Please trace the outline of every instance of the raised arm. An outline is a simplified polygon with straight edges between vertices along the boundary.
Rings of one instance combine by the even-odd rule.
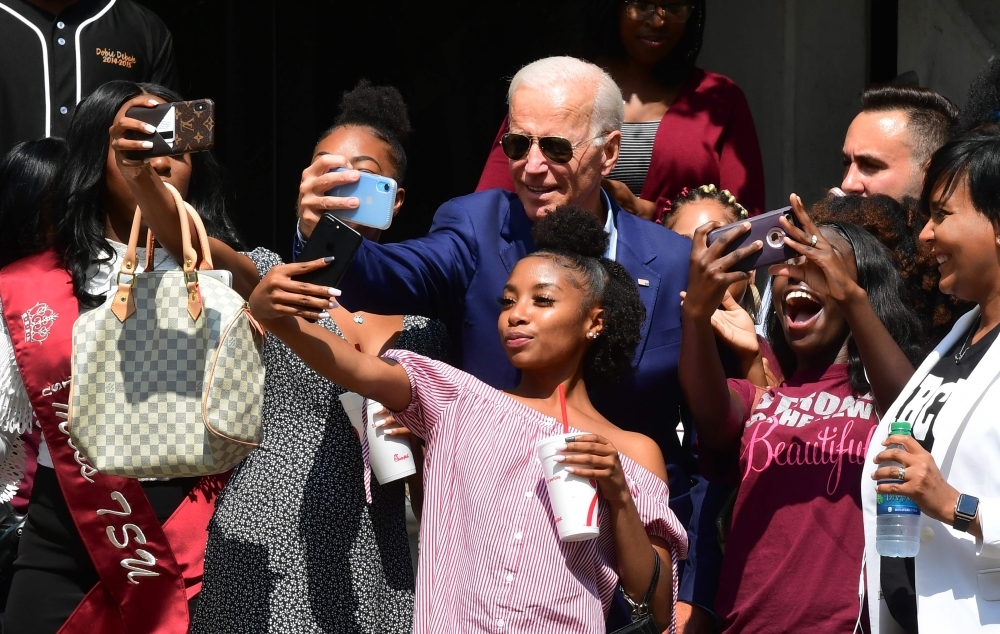
[[[325,311],[335,303],[336,289],[295,281],[290,277],[318,269],[329,264],[322,260],[275,266],[265,276],[250,297],[250,308],[253,315],[269,332],[280,339],[312,369],[329,380],[347,389],[379,402],[394,411],[406,410],[411,400],[411,390],[408,376],[401,366],[394,362],[360,352],[341,337],[311,322],[325,316]]]
[[[799,197],[792,193],[790,200],[801,229],[782,218],[781,222],[788,235],[784,242],[806,257],[806,263],[799,265],[777,264],[770,270],[773,275],[793,275],[834,300],[846,318],[854,341],[858,348],[879,412],[884,413],[886,407],[894,402],[914,372],[914,368],[872,308],[867,294],[847,272],[842,257],[823,236],[808,216]],[[818,239],[815,245],[810,244],[814,234]]]
[[[178,213],[174,200],[151,163],[126,159],[121,151],[142,150],[143,141],[126,139],[123,134],[129,130],[148,135],[147,124],[124,116],[128,109],[135,106],[152,107],[163,101],[144,94],[125,103],[119,111],[110,130],[111,146],[115,151],[116,162],[142,213],[144,222],[153,232],[157,240],[178,263],[183,261],[181,233]],[[210,237],[210,246],[215,267],[233,272],[233,288],[245,298],[249,297],[258,281],[258,273],[252,261],[219,240]],[[200,251],[200,245],[194,240],[194,248]],[[195,236],[193,223],[191,231]]]
[[[723,257],[726,246],[749,229],[749,223],[728,232],[710,246],[707,245],[707,234],[720,223],[712,222],[699,227],[694,234],[689,273],[689,282],[682,309],[682,338],[679,365],[681,386],[695,422],[700,442],[709,449],[728,450],[739,441],[746,412],[740,397],[729,389],[726,376],[718,351],[712,318],[722,301],[730,284],[749,278],[747,273],[737,271],[729,272],[729,268],[746,256],[760,249],[762,244],[758,240]]]

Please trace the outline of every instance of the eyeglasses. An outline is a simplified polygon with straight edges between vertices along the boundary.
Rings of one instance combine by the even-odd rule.
[[[654,2],[629,0],[625,2],[626,8],[626,14],[630,19],[638,21],[648,21],[655,15],[659,15],[665,22],[684,23],[690,18],[694,8],[694,4],[684,3],[675,3],[659,4]]]
[[[568,163],[573,157],[575,149],[604,136],[603,134],[575,144],[563,137],[553,136],[536,137],[515,133],[506,133],[501,137],[500,144],[505,155],[512,160],[519,160],[527,156],[533,142],[537,141],[540,150],[544,156],[556,163],[561,164]]]

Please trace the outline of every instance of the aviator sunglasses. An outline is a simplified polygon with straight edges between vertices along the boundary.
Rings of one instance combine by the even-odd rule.
[[[525,157],[529,152],[532,142],[537,141],[540,150],[544,156],[556,163],[561,164],[568,163],[573,157],[575,149],[603,136],[603,134],[586,140],[574,145],[565,137],[551,136],[536,137],[515,133],[506,133],[501,137],[500,144],[505,155],[512,160],[519,160]]]

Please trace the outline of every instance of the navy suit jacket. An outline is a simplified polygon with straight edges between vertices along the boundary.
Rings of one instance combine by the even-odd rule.
[[[388,314],[417,314],[445,322],[450,336],[455,363],[465,371],[501,390],[515,387],[519,374],[506,357],[498,332],[499,298],[516,262],[536,249],[531,234],[532,224],[515,194],[499,188],[449,200],[439,208],[427,236],[385,246],[365,239],[340,285],[343,303],[349,310]],[[712,502],[708,482],[700,477],[691,445],[694,434],[686,433],[683,445],[676,434],[682,397],[678,379],[681,326],[680,292],[687,286],[691,241],[661,226],[626,213],[611,200],[617,231],[616,259],[633,276],[646,311],[633,377],[608,389],[591,389],[592,404],[608,419],[624,429],[644,433],[657,441],[663,453],[669,474],[670,507],[689,531],[689,557],[683,569],[679,598],[713,608],[720,556],[713,520],[726,496]]]

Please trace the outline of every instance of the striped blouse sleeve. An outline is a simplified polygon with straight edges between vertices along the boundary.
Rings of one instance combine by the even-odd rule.
[[[404,368],[409,379],[411,390],[411,403],[404,411],[395,414],[395,419],[420,437],[427,439],[433,433],[447,407],[456,400],[462,391],[462,384],[471,380],[468,375],[442,362],[436,361],[415,353],[403,350],[391,350],[385,353],[384,357],[394,360]]]

